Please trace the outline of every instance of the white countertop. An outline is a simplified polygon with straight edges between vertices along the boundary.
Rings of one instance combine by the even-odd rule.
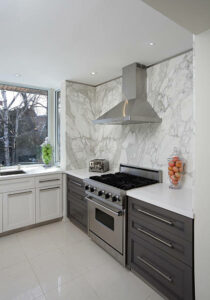
[[[52,167],[46,168],[42,166],[24,166],[19,169],[22,170],[26,173],[23,174],[11,175],[0,176],[0,180],[14,179],[22,177],[40,175],[46,175],[54,173],[62,173],[63,171],[58,167]],[[11,167],[7,168],[2,168],[1,172],[12,171],[17,171],[17,167]]]
[[[69,170],[65,171],[65,173],[79,178],[83,180],[83,179],[88,178],[91,176],[100,176],[106,174],[112,173],[114,172],[113,170],[109,170],[109,171],[103,173],[93,172],[89,172],[88,169],[78,169],[74,170]]]
[[[192,190],[185,188],[177,190],[170,189],[168,185],[163,183],[156,184],[127,191],[127,195],[129,196],[157,206],[168,210],[182,215],[187,217],[194,218],[193,210],[192,205]]]

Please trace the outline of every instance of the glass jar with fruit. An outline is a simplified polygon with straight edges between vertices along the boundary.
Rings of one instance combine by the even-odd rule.
[[[52,145],[48,142],[48,138],[47,137],[42,145],[41,144],[42,150],[42,159],[44,163],[45,168],[46,167],[50,167],[51,165],[52,160],[53,156],[53,154]]]
[[[170,186],[169,187],[173,189],[180,189],[182,184],[183,176],[184,172],[184,168],[185,162],[177,148],[174,148],[173,154],[168,158],[168,173],[170,182]]]

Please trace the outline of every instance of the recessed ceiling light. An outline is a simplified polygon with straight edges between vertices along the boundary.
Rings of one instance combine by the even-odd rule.
[[[149,42],[148,45],[151,46],[155,46],[155,42]]]
[[[19,73],[15,73],[16,78],[17,77],[21,77],[22,75]]]
[[[92,77],[93,76],[96,75],[96,72],[92,71],[94,72],[91,72]]]

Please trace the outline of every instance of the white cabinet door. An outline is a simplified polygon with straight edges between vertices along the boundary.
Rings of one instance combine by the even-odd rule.
[[[35,224],[35,191],[36,190],[32,189],[30,190],[18,191],[14,192],[6,193],[3,194],[3,231],[6,231],[26,226],[33,224]]]
[[[3,194],[0,194],[0,234],[2,232],[3,228],[3,220],[2,213],[3,199]]]
[[[62,216],[62,203],[61,190],[61,186],[53,186],[55,187],[37,188],[36,191],[36,223],[37,223],[58,218]]]

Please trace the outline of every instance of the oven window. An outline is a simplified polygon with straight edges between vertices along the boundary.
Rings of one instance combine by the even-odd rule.
[[[95,211],[95,219],[113,231],[114,231],[114,218],[106,213],[96,208]]]

